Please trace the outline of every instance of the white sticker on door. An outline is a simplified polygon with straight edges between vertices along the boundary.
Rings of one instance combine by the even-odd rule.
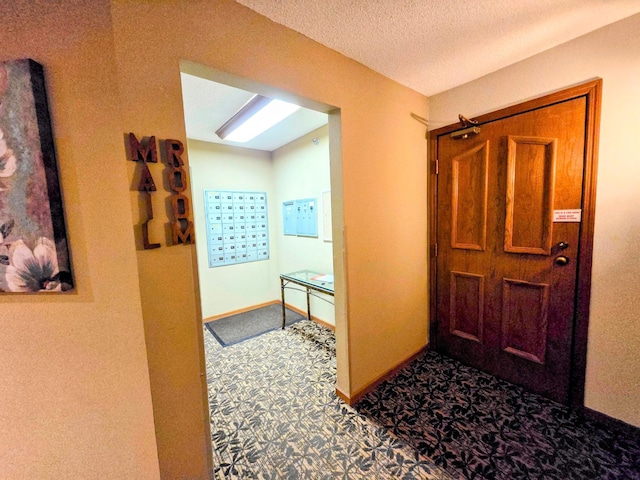
[[[553,222],[581,222],[581,209],[566,209],[564,210],[554,210]]]

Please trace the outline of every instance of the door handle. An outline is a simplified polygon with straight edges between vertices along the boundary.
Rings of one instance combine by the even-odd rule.
[[[568,264],[570,260],[569,259],[568,257],[564,256],[559,256],[555,258],[555,263],[560,266],[564,266]]]

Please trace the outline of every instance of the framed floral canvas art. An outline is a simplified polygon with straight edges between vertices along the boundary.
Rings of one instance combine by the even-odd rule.
[[[73,289],[73,281],[52,131],[50,121],[42,66],[31,59],[0,62],[0,292],[61,292]]]

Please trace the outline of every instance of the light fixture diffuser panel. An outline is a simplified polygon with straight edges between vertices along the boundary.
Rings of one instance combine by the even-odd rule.
[[[226,136],[225,140],[241,143],[249,141],[278,123],[301,108],[297,105],[278,100],[272,100],[263,108]]]

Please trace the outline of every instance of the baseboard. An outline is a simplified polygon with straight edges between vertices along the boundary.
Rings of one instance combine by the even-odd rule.
[[[603,413],[591,409],[587,407],[582,407],[580,410],[583,415],[587,418],[606,425],[612,429],[625,435],[632,438],[639,439],[640,441],[640,428],[615,418],[609,416]]]
[[[346,403],[351,406],[355,405],[358,402],[366,395],[377,388],[381,383],[393,377],[417,358],[430,347],[428,344],[419,349],[419,350],[397,365],[388,370],[370,383],[351,396],[346,395],[345,393],[336,388],[336,394]]]
[[[349,405],[351,405],[350,398],[340,390],[340,389],[336,387],[336,395]]]
[[[281,301],[277,300],[272,300],[274,301],[267,302],[260,304],[236,310],[213,316],[209,317],[203,319],[203,323],[206,323],[224,318],[235,315],[259,309],[268,306],[276,304],[281,304]]]
[[[324,321],[318,318],[313,315],[311,315],[311,320],[312,320],[317,323],[328,328],[333,331],[335,331],[335,326]],[[285,302],[285,307],[301,315],[306,318],[307,318],[307,312],[297,308]],[[281,304],[281,301],[276,302]]]
[[[202,323],[206,323],[239,314],[244,313],[275,304],[281,305],[282,303],[279,299],[236,310],[213,316],[204,318]],[[335,326],[324,321],[312,315],[311,320],[335,332]],[[301,315],[306,318],[307,316],[307,312],[299,309],[289,304],[285,303],[285,306],[289,309]]]

